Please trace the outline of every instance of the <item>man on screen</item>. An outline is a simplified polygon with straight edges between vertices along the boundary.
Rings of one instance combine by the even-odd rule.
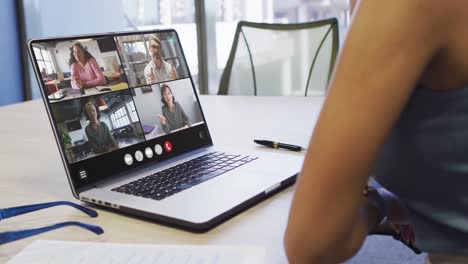
[[[144,70],[144,74],[147,84],[151,84],[165,81],[174,80],[178,77],[174,66],[167,62],[162,59],[161,44],[160,39],[155,35],[151,35],[148,41],[150,54],[152,58],[150,62],[146,66]]]

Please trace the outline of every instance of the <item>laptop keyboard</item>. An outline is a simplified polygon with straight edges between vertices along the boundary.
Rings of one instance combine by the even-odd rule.
[[[244,156],[240,155],[234,155],[218,152],[212,152],[156,173],[147,176],[131,182],[113,189],[112,191],[158,200],[161,200],[172,195],[220,175],[257,159],[257,157]]]

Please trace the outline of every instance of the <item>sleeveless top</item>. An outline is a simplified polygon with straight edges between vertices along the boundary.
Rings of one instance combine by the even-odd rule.
[[[460,89],[447,91],[435,91],[427,89],[415,89],[411,97],[381,149],[375,164],[373,176],[381,185],[400,197],[409,209],[410,219],[416,235],[416,245],[423,251],[434,253],[443,253],[461,255],[468,255],[468,86]]]

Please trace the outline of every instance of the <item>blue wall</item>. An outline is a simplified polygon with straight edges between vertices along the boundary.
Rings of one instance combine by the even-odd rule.
[[[0,0],[0,34],[1,38],[0,43],[0,106],[13,103],[24,101],[22,74],[21,59],[21,48],[19,42],[16,7],[16,0]]]

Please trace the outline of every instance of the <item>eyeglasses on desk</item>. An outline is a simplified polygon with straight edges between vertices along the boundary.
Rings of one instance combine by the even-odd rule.
[[[37,228],[24,230],[4,232],[0,234],[0,245],[4,244],[29,237],[64,227],[69,226],[75,226],[83,228],[92,232],[98,235],[104,233],[103,229],[99,226],[83,223],[75,221],[68,221],[44,227]],[[91,217],[95,218],[99,215],[96,211],[74,203],[66,201],[59,201],[55,202],[45,203],[0,209],[0,222],[1,220],[24,214],[48,208],[56,206],[65,205],[70,206],[79,210]]]

